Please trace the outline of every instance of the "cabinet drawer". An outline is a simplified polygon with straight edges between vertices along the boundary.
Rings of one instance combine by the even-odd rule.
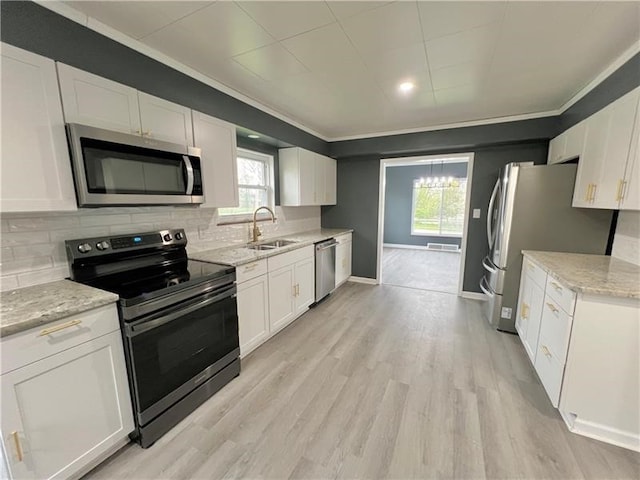
[[[523,268],[528,276],[536,283],[544,289],[546,284],[547,279],[547,275],[546,271],[541,268],[534,262],[530,259],[524,256],[523,263]]]
[[[268,258],[268,269],[270,272],[297,262],[314,256],[314,245],[309,245],[304,247],[296,249],[292,251],[273,256]]]
[[[544,300],[539,337],[539,344],[543,344],[550,350],[552,354],[561,364],[565,363],[569,340],[572,322],[572,317],[567,314],[553,299],[546,295]]]
[[[243,282],[267,273],[267,259],[261,259],[253,262],[236,267],[236,275],[237,283],[239,284]]]
[[[1,343],[1,373],[4,374],[15,369],[112,332],[119,331],[120,327],[115,303],[75,315],[7,337]],[[47,332],[66,325],[69,327],[48,333]]]
[[[565,286],[556,279],[549,275],[547,279],[545,293],[555,300],[564,311],[570,315],[573,315],[576,295],[572,290]]]
[[[346,233],[348,234],[342,234],[340,235],[335,237],[336,242],[339,244],[347,243],[352,241],[352,234],[350,233]]]
[[[536,353],[535,369],[553,406],[557,408],[558,406],[564,371],[564,364],[559,362],[550,351],[549,347],[541,341],[538,344],[538,349]]]

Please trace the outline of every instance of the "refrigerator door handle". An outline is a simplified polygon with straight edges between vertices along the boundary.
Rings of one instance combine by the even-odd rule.
[[[493,218],[493,210],[498,191],[500,184],[501,179],[498,178],[493,190],[490,200],[487,213],[487,234],[488,244],[490,249],[492,248],[495,240],[495,233],[492,228]]]
[[[489,298],[493,298],[494,296],[494,292],[493,294],[487,284],[486,279],[483,277],[481,280],[479,285],[484,294],[488,296]]]
[[[483,258],[482,264],[485,269],[489,272],[492,273],[497,273],[499,269],[493,266],[492,265],[490,260],[487,256]]]

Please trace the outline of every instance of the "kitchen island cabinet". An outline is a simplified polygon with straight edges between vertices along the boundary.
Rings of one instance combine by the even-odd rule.
[[[524,251],[523,281],[528,283],[526,264],[531,263],[543,270],[545,277],[543,306],[528,321],[540,322],[538,338],[529,338],[518,329],[521,338],[535,353],[532,362],[553,406],[558,408],[570,431],[630,449],[640,451],[640,349],[640,267],[611,257],[596,255]],[[525,292],[521,289],[520,305],[527,304]]]

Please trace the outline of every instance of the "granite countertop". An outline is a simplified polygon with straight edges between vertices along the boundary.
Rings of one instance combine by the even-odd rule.
[[[0,337],[5,337],[86,311],[118,301],[118,295],[68,280],[61,280],[54,282],[22,288],[0,293]]]
[[[282,247],[270,250],[253,250],[248,248],[244,245],[240,246],[235,246],[189,253],[189,258],[197,260],[234,266],[238,266],[258,260],[290,251],[333,237],[343,234],[352,232],[352,229],[321,229],[297,233],[275,238],[271,238],[262,240],[257,243],[263,243],[279,239],[283,239],[295,241],[296,243]]]
[[[630,298],[640,298],[640,266],[610,256],[568,253],[533,251],[523,251],[522,253],[537,263],[552,276],[574,291],[602,295]]]

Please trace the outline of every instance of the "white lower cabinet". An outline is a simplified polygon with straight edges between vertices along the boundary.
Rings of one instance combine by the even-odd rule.
[[[270,327],[272,334],[283,328],[307,310],[314,300],[315,294],[315,263],[313,246],[308,246],[300,249],[272,257],[268,259],[269,269],[269,299]]]
[[[278,269],[269,273],[269,307],[270,329],[275,332],[287,325],[294,319],[296,311],[295,299],[296,297],[294,269],[292,265]]]
[[[112,452],[113,448],[124,442],[134,427],[122,341],[115,305],[87,313],[88,322],[83,326],[84,315],[78,315],[43,329],[35,329],[2,339],[3,348],[10,352],[39,341],[44,358],[32,358],[29,362],[2,375],[1,432],[11,478],[66,478],[82,473]],[[97,315],[103,321],[107,316],[118,329],[78,344],[78,339],[99,328],[91,321]],[[66,327],[54,331],[57,326]]]
[[[269,279],[267,273],[238,284],[237,297],[239,325],[239,335],[241,356],[244,357],[268,338],[269,334]]]
[[[342,235],[335,237],[338,244],[336,247],[335,283],[337,287],[344,283],[351,275],[352,255],[352,233]]]
[[[538,376],[553,406],[558,408],[569,429],[576,433],[634,450],[640,451],[640,362],[640,313],[640,301],[636,299],[577,293],[555,278],[556,274],[549,270],[545,271],[525,255],[522,275],[516,327]]]
[[[532,363],[536,362],[537,346],[544,300],[544,290],[546,275],[539,267],[526,258],[523,263],[523,267],[520,288],[520,292],[516,322],[516,329],[519,335],[527,353]],[[540,272],[542,272],[542,278],[540,278]]]

